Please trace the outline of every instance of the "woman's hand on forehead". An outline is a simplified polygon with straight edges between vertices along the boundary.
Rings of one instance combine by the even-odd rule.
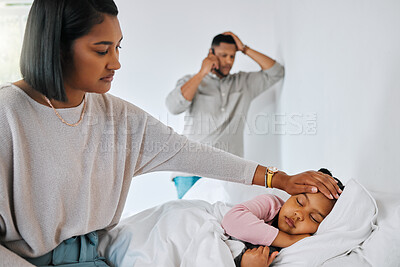
[[[288,193],[292,195],[303,193],[315,193],[320,192],[330,199],[338,198],[340,193],[342,192],[338,186],[336,180],[332,177],[328,175],[321,172],[313,171],[307,171],[299,174],[293,175],[288,175],[285,173],[280,171],[274,175],[272,182],[274,187],[284,190]]]

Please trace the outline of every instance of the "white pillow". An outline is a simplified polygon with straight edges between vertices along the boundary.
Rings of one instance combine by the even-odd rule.
[[[334,258],[323,265],[324,267],[347,266],[357,267],[376,266],[395,267],[399,266],[400,258],[400,205],[400,199],[398,194],[390,194],[382,192],[372,192],[377,204],[379,211],[377,219],[377,223],[378,227],[360,247],[354,250],[349,254]]]
[[[372,193],[376,200],[379,210],[379,212],[377,220],[378,228],[362,246],[360,252],[369,263],[373,266],[383,266],[387,267],[392,266],[400,266],[400,194],[390,194],[382,192],[374,192]]]
[[[377,204],[369,192],[360,184],[355,180],[349,180],[343,192],[330,213],[320,225],[315,235],[308,238],[303,239],[289,247],[281,250],[274,262],[273,266],[320,266],[330,259],[358,248],[371,234],[377,228],[376,219],[378,212]]]

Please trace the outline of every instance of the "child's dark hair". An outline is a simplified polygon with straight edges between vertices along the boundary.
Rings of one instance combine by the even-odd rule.
[[[344,185],[342,183],[338,178],[335,177],[334,178],[332,174],[329,170],[325,168],[322,168],[317,171],[320,172],[321,172],[328,175],[332,177],[338,182],[337,184],[339,188],[343,191],[344,189]]]

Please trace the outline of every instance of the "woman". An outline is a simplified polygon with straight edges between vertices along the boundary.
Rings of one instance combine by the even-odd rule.
[[[97,255],[98,235],[116,225],[120,219],[132,177],[154,171],[178,171],[194,173],[199,175],[249,184],[265,185],[266,168],[251,162],[188,140],[132,104],[106,93],[110,89],[115,71],[121,67],[118,59],[122,34],[117,17],[118,11],[112,0],[35,0],[28,18],[21,58],[21,72],[24,80],[0,86],[0,243],[0,259],[5,266],[58,265],[74,263],[78,266],[107,266],[105,260]],[[291,193],[320,191],[326,194],[336,196],[339,191],[334,181],[327,176],[314,172],[307,172],[292,176],[277,171],[271,185]]]

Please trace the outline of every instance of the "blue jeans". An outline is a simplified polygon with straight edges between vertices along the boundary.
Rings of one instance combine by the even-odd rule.
[[[177,190],[178,198],[181,199],[185,194],[201,177],[197,176],[178,176],[174,178],[173,179],[174,183]]]
[[[97,232],[92,232],[85,235],[78,236],[70,238],[64,241],[54,249],[46,254],[42,256],[35,258],[24,258],[29,262],[34,265],[44,267],[50,266],[81,267],[93,267],[98,266],[105,267],[109,267],[105,261],[105,258],[99,257],[97,250],[98,246],[98,236]]]

